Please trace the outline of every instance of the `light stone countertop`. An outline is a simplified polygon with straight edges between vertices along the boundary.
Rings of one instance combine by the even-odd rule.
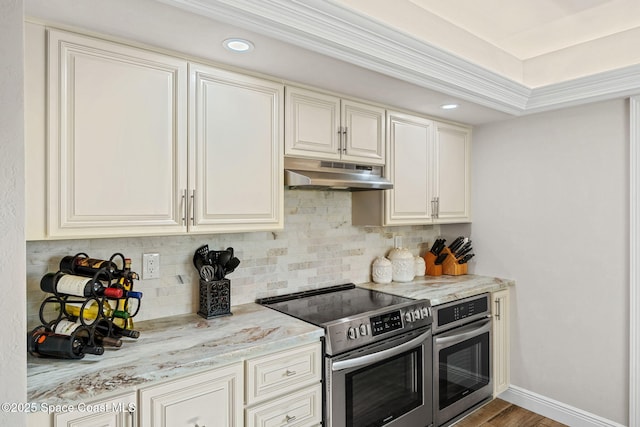
[[[467,275],[451,276],[444,275],[440,276],[432,276],[416,277],[412,282],[392,282],[388,284],[379,284],[371,282],[356,285],[368,289],[372,289],[414,299],[429,299],[432,306],[475,295],[486,292],[493,292],[504,289],[516,285],[514,280],[474,275]]]
[[[122,348],[116,349],[106,347],[103,356],[87,355],[79,360],[44,359],[27,355],[27,398],[30,403],[43,403],[54,405],[85,403],[103,395],[131,391],[148,383],[179,377],[304,344],[318,342],[324,334],[323,329],[253,303],[231,307],[232,315],[208,320],[194,314],[170,317],[136,323],[134,327],[142,333],[137,340],[124,338]]]
[[[318,341],[324,334],[323,329],[254,303],[232,306],[233,315],[207,320],[194,314],[170,317],[136,323],[134,327],[142,333],[138,340],[124,338],[123,346],[118,349],[106,348],[102,356],[88,355],[79,360],[43,359],[27,355],[27,397],[29,402],[57,405],[84,403],[108,394],[127,392],[154,382],[172,379],[285,349]],[[437,277],[418,277],[411,282],[393,282],[388,284],[364,283],[357,286],[417,299],[430,299],[432,306],[486,292],[493,292],[515,285],[513,280],[473,275]]]

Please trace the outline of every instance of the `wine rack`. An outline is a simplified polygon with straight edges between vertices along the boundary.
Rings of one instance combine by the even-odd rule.
[[[138,274],[131,270],[131,260],[116,252],[107,260],[92,259],[85,253],[79,253],[73,256],[66,256],[61,260],[58,272],[54,274],[48,273],[42,278],[41,289],[49,294],[40,305],[39,313],[40,325],[28,334],[28,350],[31,355],[38,357],[81,359],[87,354],[101,355],[106,347],[118,348],[122,346],[123,338],[138,338],[139,332],[134,329],[133,318],[140,312],[142,293],[133,290],[134,282],[139,279]],[[70,292],[67,279],[72,279],[78,285]],[[62,285],[64,279],[66,284]]]

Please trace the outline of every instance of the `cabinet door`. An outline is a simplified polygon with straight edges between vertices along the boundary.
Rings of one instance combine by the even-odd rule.
[[[388,164],[386,170],[387,177],[393,182],[394,186],[393,190],[385,190],[385,225],[412,224],[424,224],[431,223],[432,189],[430,183],[432,156],[433,122],[426,119],[400,113],[388,112],[387,120],[388,138]]]
[[[79,237],[173,233],[185,231],[183,190],[186,186],[186,110],[187,66],[186,61],[127,46],[51,29],[48,33],[48,140],[48,237]]]
[[[136,407],[136,393],[132,392],[119,397],[83,404],[82,410],[60,413],[54,415],[54,427],[133,427],[137,425],[135,421],[137,416]]]
[[[197,64],[190,64],[190,141],[189,148],[191,216],[190,232],[224,232],[276,229],[283,227],[283,174],[282,157],[283,135],[282,114],[283,85],[276,83]]]
[[[510,310],[509,289],[493,292],[491,296],[493,304],[493,348],[494,396],[496,396],[504,391],[509,387],[510,379],[509,322]]]
[[[285,123],[286,121],[285,155],[292,156],[333,160],[339,160],[341,146],[340,119],[340,98],[293,87],[287,87],[286,92]]]
[[[140,423],[142,427],[177,427],[181,426],[222,427],[239,427],[243,426],[242,409],[243,404],[242,397],[242,362],[227,367],[217,369],[170,382],[157,386],[153,386],[140,390]]]
[[[458,126],[435,122],[435,160],[434,164],[435,174],[434,191],[438,201],[438,209],[437,222],[441,223],[470,221],[470,169],[471,135],[470,129]]]
[[[385,155],[385,110],[383,109],[349,100],[342,100],[341,121],[344,130],[342,160],[361,163],[384,165],[386,160]]]

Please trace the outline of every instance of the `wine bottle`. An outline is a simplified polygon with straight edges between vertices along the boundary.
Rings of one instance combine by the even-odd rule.
[[[36,357],[48,357],[68,359],[81,359],[85,356],[86,348],[81,339],[68,335],[57,334],[47,330],[45,326],[40,326],[30,333],[27,337],[27,349],[30,354]],[[97,348],[95,354],[102,354]],[[104,347],[99,347],[102,351]]]
[[[130,329],[126,329],[119,326],[115,323],[106,319],[101,319],[100,321],[96,322],[95,329],[98,332],[102,335],[116,338],[127,337],[136,339],[140,337],[140,332],[136,330]]]
[[[77,256],[66,256],[61,259],[59,266],[60,270],[66,273],[91,277],[94,277],[101,269],[112,277],[116,276],[119,271],[118,266],[112,261],[105,260],[85,257],[86,256],[75,255]]]
[[[65,335],[81,340],[83,347],[83,351],[86,353],[100,355],[104,353],[104,340],[93,334],[89,328],[78,322],[74,322],[67,319],[61,319],[56,323],[48,326],[49,329],[56,334]],[[107,344],[108,346],[111,342],[107,340]]]
[[[114,287],[105,287],[100,281],[85,277],[57,272],[59,273],[48,273],[43,276],[40,284],[41,290],[48,293],[78,296],[82,297],[97,296],[106,296],[112,298],[122,298],[122,290]]]

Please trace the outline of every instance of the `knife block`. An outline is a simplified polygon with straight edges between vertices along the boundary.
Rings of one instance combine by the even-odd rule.
[[[439,276],[443,274],[443,265],[435,265],[435,261],[437,257],[432,252],[427,252],[424,256],[426,267],[426,275],[431,276]]]
[[[458,264],[458,260],[453,254],[448,247],[444,247],[444,251],[447,251],[448,255],[444,261],[442,265],[443,269],[443,273],[446,275],[463,275],[467,274],[468,268],[467,263],[463,264]]]
[[[230,311],[230,279],[224,279],[216,281],[206,281],[200,278],[199,289],[199,310],[197,314],[207,319],[223,316],[232,315]]]

